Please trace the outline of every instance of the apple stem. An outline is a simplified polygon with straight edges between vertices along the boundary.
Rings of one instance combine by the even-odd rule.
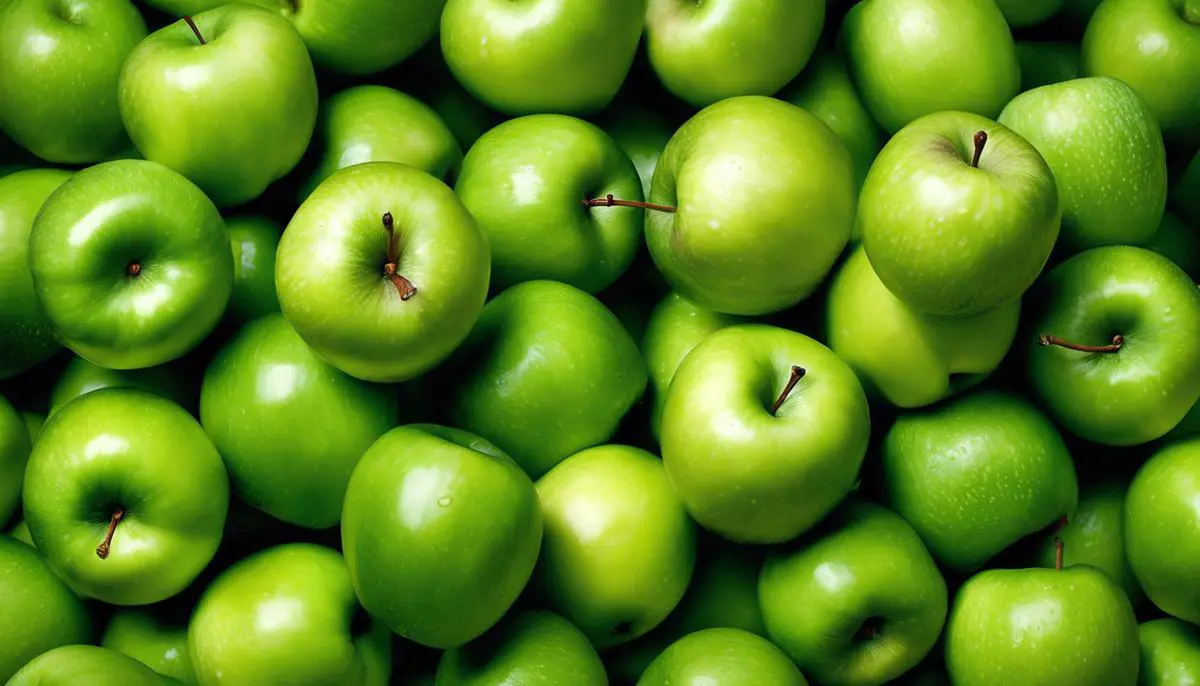
[[[676,213],[676,208],[671,206],[638,201],[615,199],[611,193],[602,198],[586,199],[582,203],[585,208],[598,207],[611,207],[616,206],[640,208],[670,213]]]
[[[96,551],[97,556],[101,559],[106,559],[109,555],[111,545],[114,534],[118,524],[124,518],[125,512],[123,508],[117,508],[112,515],[104,538],[100,545],[97,546]]]
[[[381,219],[388,236],[387,260],[383,268],[383,275],[393,283],[399,293],[401,301],[409,301],[417,292],[417,288],[409,279],[398,273],[399,247],[398,240],[394,228],[394,221],[391,212],[386,212]]]
[[[1040,334],[1038,341],[1040,346],[1057,346],[1081,352],[1094,353],[1111,353],[1119,351],[1123,345],[1123,336],[1119,335],[1114,335],[1111,340],[1111,344],[1098,346],[1078,344],[1047,334]]]
[[[782,391],[775,401],[770,410],[770,414],[774,416],[783,404],[796,385],[806,375],[806,370],[799,366],[793,365],[791,368],[790,376]]]
[[[1055,537],[1055,569],[1060,572],[1063,568],[1064,546],[1064,541],[1059,537]]]
[[[128,265],[126,270],[127,276],[132,277],[136,277],[140,274],[142,267],[139,262],[134,261]]]
[[[975,133],[973,138],[974,148],[974,152],[971,167],[978,168],[981,156],[989,136],[985,131],[980,130]]]
[[[183,19],[191,29],[199,41],[200,45],[206,45],[207,42],[204,38],[191,16],[185,15]]]

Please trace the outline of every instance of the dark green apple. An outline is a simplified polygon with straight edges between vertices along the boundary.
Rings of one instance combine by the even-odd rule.
[[[186,622],[180,623],[169,620],[143,609],[120,609],[113,615],[102,635],[100,645],[138,660],[158,673],[186,684],[198,683],[188,650]]]
[[[115,651],[90,645],[66,645],[46,652],[29,662],[8,682],[6,686],[68,686],[85,683],[89,686],[166,686],[179,683],[156,673],[146,666],[132,658]]]
[[[28,527],[24,520],[21,519],[8,530],[7,535],[36,549],[29,532]]]
[[[1138,683],[1147,686],[1184,686],[1200,683],[1200,628],[1173,618],[1152,620],[1139,625],[1141,652],[1141,664]]]
[[[74,357],[63,369],[51,389],[49,412],[51,416],[74,399],[92,392],[107,388],[133,388],[154,393],[170,400],[192,412],[196,409],[197,393],[195,381],[184,367],[178,362],[140,369],[119,370],[98,366],[81,357]]]
[[[20,502],[23,477],[31,450],[32,442],[27,428],[21,415],[4,397],[0,395],[0,523],[6,523],[17,510]]]
[[[637,686],[672,686],[676,684],[711,684],[715,686],[807,686],[808,682],[784,652],[762,637],[742,630],[729,628],[713,628],[690,634],[675,642],[656,659],[637,682]]]
[[[20,412],[30,439],[31,445],[36,441],[42,427],[46,420],[46,415],[33,412]]]
[[[1194,225],[1200,224],[1200,152],[1198,152],[1183,171],[1170,194],[1170,200],[1173,206],[1180,216]]]
[[[1189,226],[1170,212],[1165,212],[1158,230],[1143,246],[1168,258],[1187,273],[1194,280],[1200,283],[1200,227]]]
[[[267,314],[281,311],[275,287],[275,270],[277,249],[283,229],[273,220],[257,216],[237,216],[225,220],[233,253],[233,286],[225,316],[235,322],[242,323]]]
[[[650,107],[629,103],[622,103],[607,109],[600,125],[634,164],[641,182],[644,196],[649,196],[653,175],[662,153],[675,129],[664,114]]]
[[[502,622],[478,639],[463,646],[445,651],[440,659],[434,686],[493,686],[497,684],[510,684],[524,686],[556,686],[569,673],[571,686],[608,686],[609,682],[599,657],[582,632],[561,616],[545,610],[533,610],[510,614]]]
[[[1043,86],[1072,80],[1080,77],[1082,73],[1080,47],[1074,43],[1042,41],[1017,41],[1016,46],[1017,57],[1021,66],[1021,88],[1022,92]]]
[[[1012,28],[1024,28],[1043,23],[1057,13],[1063,6],[1065,0],[997,0],[997,4]]]

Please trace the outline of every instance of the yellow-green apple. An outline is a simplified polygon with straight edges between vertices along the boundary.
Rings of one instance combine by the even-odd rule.
[[[79,684],[91,686],[171,686],[180,683],[156,673],[148,667],[132,658],[115,651],[90,645],[65,645],[41,654],[27,664],[8,682],[6,686],[41,686]]]
[[[99,366],[81,357],[74,357],[65,366],[52,386],[50,395],[49,414],[53,415],[69,402],[91,392],[107,388],[129,388],[152,392],[174,402],[189,411],[195,411],[198,397],[196,381],[180,361],[141,369],[117,370]]]
[[[755,634],[732,628],[713,628],[689,634],[676,641],[657,657],[637,682],[637,686],[672,686],[676,684],[710,684],[722,686],[809,686],[802,673],[784,652],[767,640]]]
[[[571,686],[608,686],[609,681],[599,657],[583,633],[560,615],[544,610],[513,612],[486,634],[471,643],[445,651],[438,662],[435,686],[492,686],[496,684],[547,685],[559,683],[569,674]]]

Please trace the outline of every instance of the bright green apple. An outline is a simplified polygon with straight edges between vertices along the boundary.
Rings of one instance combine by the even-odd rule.
[[[387,2],[376,2],[368,0],[274,0],[282,5],[284,15],[291,19],[317,63],[331,70],[353,74],[372,74],[401,63],[435,36],[445,0],[410,0]]]
[[[35,543],[56,573],[81,594],[115,605],[141,605],[167,599],[187,587],[212,559],[220,541],[229,501],[228,480],[219,455],[197,421],[172,402],[149,392],[127,389],[108,389],[92,392],[59,410],[45,425],[27,466],[23,495],[25,516]]]
[[[1138,683],[1147,686],[1185,686],[1200,684],[1200,631],[1197,627],[1173,618],[1145,622],[1139,626],[1141,653],[1141,664]]]
[[[925,314],[914,309],[895,296],[876,275],[862,247],[853,252],[836,273],[828,291],[825,313],[826,339],[831,349],[855,371],[867,392],[900,408],[914,408],[931,404],[978,384],[990,375],[1006,356],[1019,326],[1020,298],[1016,298],[983,313],[964,318]]]
[[[855,184],[852,158],[835,133],[813,115],[793,105],[769,97],[747,96],[723,100],[697,113],[672,136],[655,171],[649,202],[671,207],[673,211],[648,211],[645,229],[650,255],[670,286],[693,302],[718,312],[746,315],[766,314],[790,307],[816,290],[849,240],[855,211]]]
[[[1194,225],[1200,224],[1200,152],[1198,152],[1184,170],[1171,191],[1170,198],[1173,207],[1184,220],[1189,221]]]
[[[157,674],[149,668],[136,660],[113,650],[89,645],[65,645],[46,652],[29,662],[8,682],[6,686],[72,686],[80,683],[89,686],[166,686],[180,683]]]
[[[558,464],[536,483],[545,524],[545,536],[533,586],[543,602],[577,626],[599,650],[620,644],[643,635],[659,624],[679,603],[691,579],[695,557],[696,530],[657,457],[631,446],[606,445],[583,450]]]
[[[105,629],[101,638],[100,645],[138,660],[158,673],[175,679],[186,684],[198,684],[188,650],[186,621],[181,623],[167,619],[144,609],[128,609],[122,608],[115,613]]]
[[[131,51],[146,36],[147,28],[136,7],[128,0],[13,0],[0,3],[0,129],[29,151],[50,162],[76,164],[96,162],[109,157],[130,145],[118,111],[117,88],[121,68]]]
[[[23,419],[18,411],[4,397],[0,395],[0,524],[6,523],[18,509],[20,503],[23,477],[31,450],[32,441]]]
[[[391,673],[391,637],[382,623],[369,617],[357,601],[345,562],[336,551],[312,544],[298,543],[275,546],[244,559],[221,574],[204,592],[188,626],[189,653],[201,686],[261,686],[265,684],[288,684],[294,686],[386,686]]]
[[[243,323],[264,315],[281,311],[275,288],[275,269],[277,248],[283,229],[273,220],[259,216],[239,216],[226,219],[226,226],[230,237],[233,256],[233,286],[225,316],[238,323]]]
[[[807,686],[808,682],[784,652],[762,637],[738,629],[726,628],[715,628],[692,633],[675,642],[656,659],[637,682],[637,686],[672,686],[676,684],[711,684],[715,686]]]
[[[1041,272],[1059,235],[1061,212],[1055,180],[1050,167],[1034,147],[1006,127],[978,115],[961,112],[942,112],[923,117],[906,126],[887,143],[873,164],[861,192],[857,222],[870,263],[885,286],[916,311],[962,317],[984,313],[1022,295]]]
[[[283,313],[307,344],[339,370],[363,380],[385,382],[410,380],[438,364],[466,338],[483,307],[490,275],[489,249],[485,234],[449,187],[426,172],[398,163],[374,162],[352,166],[333,174],[312,193],[293,216],[278,246],[275,281]]]
[[[183,355],[197,345],[215,326],[224,311],[232,286],[233,265],[228,235],[215,205],[184,177],[159,164],[138,160],[124,160],[99,164],[76,174],[51,194],[36,218],[30,238],[29,259],[37,296],[58,337],[68,348],[99,365],[117,370],[156,366]]]
[[[996,3],[1010,26],[1015,29],[1028,27],[1043,23],[1061,10],[1065,0],[996,0]]]
[[[1075,469],[1065,443],[1053,424],[1027,400],[1004,392],[987,391],[970,394],[926,410],[902,415],[887,432],[882,448],[882,474],[892,508],[912,525],[932,553],[946,568],[971,573],[996,554],[1025,536],[1041,531],[1065,515],[1069,517],[1076,510],[1078,491]]]
[[[1200,226],[1192,227],[1170,212],[1165,212],[1158,230],[1143,246],[1170,259],[1194,280],[1200,283]]]
[[[188,177],[221,207],[238,206],[261,195],[268,185],[295,167],[311,140],[317,113],[317,85],[309,53],[295,28],[284,18],[265,8],[238,2],[202,12],[185,22],[176,21],[150,35],[131,53],[121,73],[119,95],[121,118],[140,154]]]
[[[994,0],[863,0],[850,9],[842,25],[840,43],[856,88],[866,107],[883,128],[893,134],[921,116],[952,109],[994,119],[1008,101],[1020,91],[1020,69],[1012,35],[1003,15]]]
[[[532,610],[511,614],[482,637],[464,646],[445,651],[440,659],[434,686],[493,686],[497,684],[508,684],[524,686],[552,686],[560,682],[569,673],[571,686],[608,686],[609,682],[599,657],[582,632],[561,616],[545,610]]]
[[[634,164],[643,188],[643,196],[649,195],[654,172],[662,153],[675,129],[664,114],[655,108],[626,102],[609,108],[601,122],[601,126]]]
[[[1061,200],[1062,218],[1062,242],[1067,250],[1074,252],[1101,245],[1142,243],[1151,237],[1160,223],[1167,195],[1167,172],[1164,145],[1151,113],[1136,93],[1123,83],[1110,78],[1086,78],[1045,86],[1018,95],[1003,110],[998,121],[1029,141],[1040,152],[1054,174]]]
[[[1082,72],[1080,48],[1076,43],[1041,41],[1017,41],[1016,46],[1017,55],[1021,68],[1021,92],[1044,86],[1080,78]]]
[[[226,464],[235,492],[248,503],[285,522],[313,529],[325,529],[337,525],[351,474],[366,449],[398,422],[398,398],[393,388],[361,381],[338,371],[313,352],[280,314],[271,314],[247,323],[221,350],[206,370],[200,396],[200,421]]]
[[[1135,445],[1159,438],[1176,426],[1200,396],[1200,291],[1193,280],[1167,258],[1139,247],[1111,246],[1085,251],[1062,263],[1048,274],[1031,300],[1038,308],[1032,313],[1027,367],[1034,389],[1051,414],[1066,429],[1086,440],[1109,445]]]
[[[65,366],[51,389],[49,414],[53,414],[74,399],[92,392],[106,388],[132,388],[151,392],[168,399],[190,411],[195,411],[197,396],[196,382],[179,361],[142,369],[116,370],[99,366],[79,357],[75,357]]]
[[[0,177],[0,378],[10,378],[47,359],[60,349],[53,335],[53,328],[37,299],[29,263],[29,238],[37,213],[51,193],[70,177],[70,172],[50,169],[31,169]]]

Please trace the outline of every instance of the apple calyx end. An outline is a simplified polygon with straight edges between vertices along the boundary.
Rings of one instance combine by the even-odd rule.
[[[797,365],[791,365],[790,375],[782,391],[774,402],[770,410],[771,416],[777,416],[777,412],[784,403],[800,380],[806,375],[806,369]]]
[[[983,151],[988,139],[988,135],[985,131],[981,130],[975,133],[973,137],[974,151],[971,166],[974,168],[978,168]]]
[[[632,207],[664,212],[669,213],[675,213],[677,209],[671,206],[645,202],[616,199],[612,194],[608,194],[602,198],[586,199],[582,201],[583,208],[602,207],[612,207],[616,206],[625,207]]]
[[[1038,337],[1038,344],[1043,347],[1056,346],[1080,352],[1093,353],[1113,353],[1118,352],[1122,348],[1124,341],[1123,336],[1119,334],[1115,335],[1111,338],[1110,344],[1106,345],[1088,345],[1075,343],[1049,334],[1040,334]]]
[[[409,279],[398,273],[399,245],[394,226],[394,218],[390,212],[385,212],[382,217],[383,226],[388,235],[387,260],[383,267],[383,276],[392,282],[400,296],[401,302],[406,302],[416,295],[418,289]]]
[[[126,276],[132,278],[139,276],[142,270],[142,265],[137,261],[133,261],[128,264],[126,268]]]
[[[198,28],[193,19],[189,14],[182,17],[182,18],[192,31],[202,46],[207,44],[207,42]]]
[[[117,526],[123,519],[125,515],[125,508],[118,508],[112,513],[104,539],[96,548],[96,555],[102,560],[107,559],[110,553],[111,545]]]

